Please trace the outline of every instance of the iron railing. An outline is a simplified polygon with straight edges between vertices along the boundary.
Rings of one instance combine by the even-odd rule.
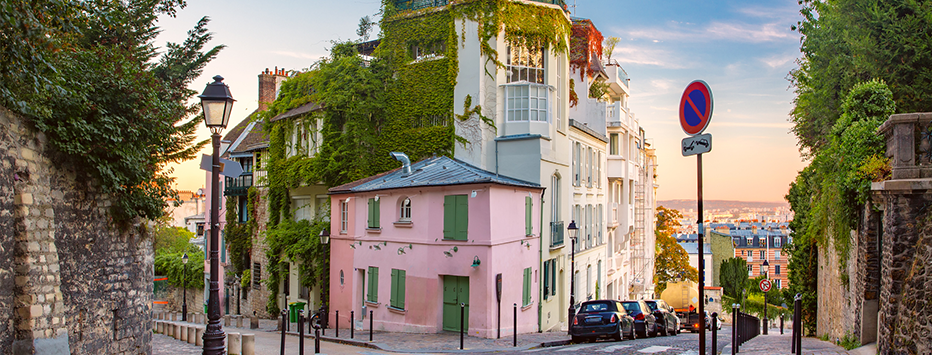
[[[551,222],[551,240],[550,247],[555,247],[560,246],[564,244],[564,221],[559,221],[557,222]]]
[[[226,177],[225,182],[224,196],[246,196],[250,187],[253,186],[253,176],[252,172],[244,172],[238,177]]]

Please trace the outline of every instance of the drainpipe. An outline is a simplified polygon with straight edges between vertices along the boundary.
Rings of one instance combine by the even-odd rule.
[[[541,265],[544,251],[543,234],[543,226],[544,200],[545,190],[542,190],[540,196],[540,215],[539,222],[540,226],[539,233],[539,245],[540,243],[539,261],[538,265],[539,269],[538,276],[539,274],[543,278],[544,276],[540,270]],[[542,319],[543,283],[542,281],[539,281],[538,316],[538,333],[542,333]],[[551,285],[552,288],[556,285]]]

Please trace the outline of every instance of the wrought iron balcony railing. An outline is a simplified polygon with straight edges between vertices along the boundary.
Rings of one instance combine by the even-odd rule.
[[[253,185],[253,176],[252,172],[245,172],[238,177],[225,177],[225,183],[224,196],[246,196],[249,188]]]
[[[560,221],[556,222],[551,222],[551,238],[550,247],[555,247],[560,246],[564,244],[564,222]]]

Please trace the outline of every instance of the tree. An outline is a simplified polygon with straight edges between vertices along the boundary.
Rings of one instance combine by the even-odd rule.
[[[195,131],[200,119],[182,122],[199,110],[199,105],[186,103],[195,93],[186,87],[221,50],[221,45],[202,53],[203,46],[212,38],[206,27],[208,19],[202,17],[183,44],[169,43],[163,55],[156,61],[156,49],[153,43],[159,29],[154,25],[160,14],[174,16],[176,9],[184,6],[183,0],[119,1],[38,0],[32,1],[11,0],[0,7],[0,90],[0,103],[26,116],[49,138],[56,163],[76,171],[90,187],[112,196],[111,216],[119,223],[138,217],[155,219],[164,214],[167,199],[177,197],[171,185],[174,180],[164,168],[169,163],[191,159],[206,142],[195,143]]]
[[[720,282],[723,288],[724,294],[739,301],[743,301],[748,283],[748,274],[746,261],[743,258],[733,257],[723,261],[720,270]]]
[[[679,225],[678,218],[682,218],[681,214],[677,211],[658,206],[657,219],[657,228],[655,229],[656,243],[655,269],[654,276],[655,289],[658,294],[664,290],[669,282],[685,279],[698,282],[698,272],[696,268],[689,265],[688,254],[684,248],[678,244],[673,234],[673,229]]]

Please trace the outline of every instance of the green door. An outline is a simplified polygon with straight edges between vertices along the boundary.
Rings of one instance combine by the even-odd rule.
[[[461,303],[465,303],[465,315],[464,326],[468,331],[469,305],[469,278],[467,277],[445,275],[443,278],[443,301],[443,330],[460,332],[460,325]]]

